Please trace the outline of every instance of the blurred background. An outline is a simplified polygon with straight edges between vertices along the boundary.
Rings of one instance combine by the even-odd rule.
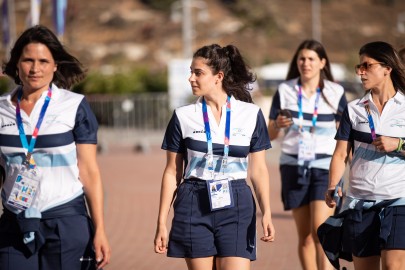
[[[130,141],[138,147],[147,145],[139,140],[150,141],[152,137],[143,135],[155,131],[159,134],[164,130],[173,109],[191,101],[188,79],[191,54],[201,46],[214,43],[222,45],[233,44],[237,46],[258,76],[252,94],[266,115],[270,106],[271,98],[279,82],[285,78],[289,63],[299,43],[305,39],[313,38],[322,42],[327,50],[335,80],[344,86],[349,100],[361,95],[363,91],[354,73],[353,66],[358,63],[358,49],[367,42],[379,40],[389,42],[397,48],[405,47],[405,0],[186,0],[0,0],[1,12],[0,54],[2,60],[6,60],[10,49],[16,38],[28,26],[40,23],[53,29],[63,43],[88,69],[88,78],[72,90],[87,95],[102,127],[102,142],[111,140],[110,132],[119,129],[120,135],[119,143],[126,142],[125,130],[132,134],[138,132],[138,142]],[[11,82],[4,77],[0,77],[0,93],[9,90]]]

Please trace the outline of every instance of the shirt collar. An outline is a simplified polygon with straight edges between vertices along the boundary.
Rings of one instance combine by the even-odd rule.
[[[401,91],[397,90],[396,94],[394,95],[393,100],[399,104],[400,105],[404,103],[405,103],[405,96]],[[368,101],[372,102],[372,98],[371,91],[368,91],[359,101],[358,103],[361,104],[365,103],[364,102]]]

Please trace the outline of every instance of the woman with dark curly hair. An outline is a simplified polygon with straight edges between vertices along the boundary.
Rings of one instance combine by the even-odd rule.
[[[110,247],[105,233],[103,213],[103,194],[102,183],[96,159],[97,132],[98,124],[84,96],[66,90],[86,76],[80,62],[66,51],[55,35],[45,26],[35,26],[23,32],[12,49],[9,61],[3,65],[3,72],[14,80],[17,85],[13,90],[0,98],[0,164],[5,174],[1,195],[3,206],[3,213],[0,219],[0,269],[11,270],[100,269],[110,261]],[[87,211],[86,201],[90,211],[90,216]]]

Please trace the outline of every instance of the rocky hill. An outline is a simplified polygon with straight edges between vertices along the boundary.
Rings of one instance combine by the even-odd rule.
[[[173,12],[153,10],[139,0],[69,0],[66,28],[63,43],[91,69],[125,68],[142,65],[157,70],[166,69],[166,65],[170,59],[182,57],[182,27],[181,22],[170,19]],[[193,50],[205,44],[217,43],[223,45],[231,43],[239,47],[252,67],[270,63],[289,61],[299,43],[304,39],[312,37],[311,0],[242,0],[226,1],[237,3],[237,10],[230,4],[226,5],[224,0],[193,0],[203,4],[207,8],[193,9],[193,27],[194,31]],[[321,40],[327,49],[331,61],[343,63],[348,66],[353,66],[357,61],[357,52],[360,46],[368,41],[384,40],[398,47],[405,45],[405,0],[321,0]],[[17,16],[17,32],[19,33],[25,28],[25,20],[29,7],[29,0],[15,0]],[[52,27],[50,0],[43,0],[41,23]],[[1,48],[3,56],[5,48]],[[207,13],[197,12],[203,10]],[[403,24],[398,23],[401,19]]]

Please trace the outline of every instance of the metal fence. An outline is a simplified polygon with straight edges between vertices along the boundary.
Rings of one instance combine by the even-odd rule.
[[[110,95],[87,95],[86,97],[98,121],[100,127],[99,136],[99,144],[104,150],[108,148],[108,145],[117,144],[133,145],[135,147],[147,147],[152,144],[161,143],[164,131],[173,112],[169,108],[168,95],[165,93],[144,93],[124,96]]]

